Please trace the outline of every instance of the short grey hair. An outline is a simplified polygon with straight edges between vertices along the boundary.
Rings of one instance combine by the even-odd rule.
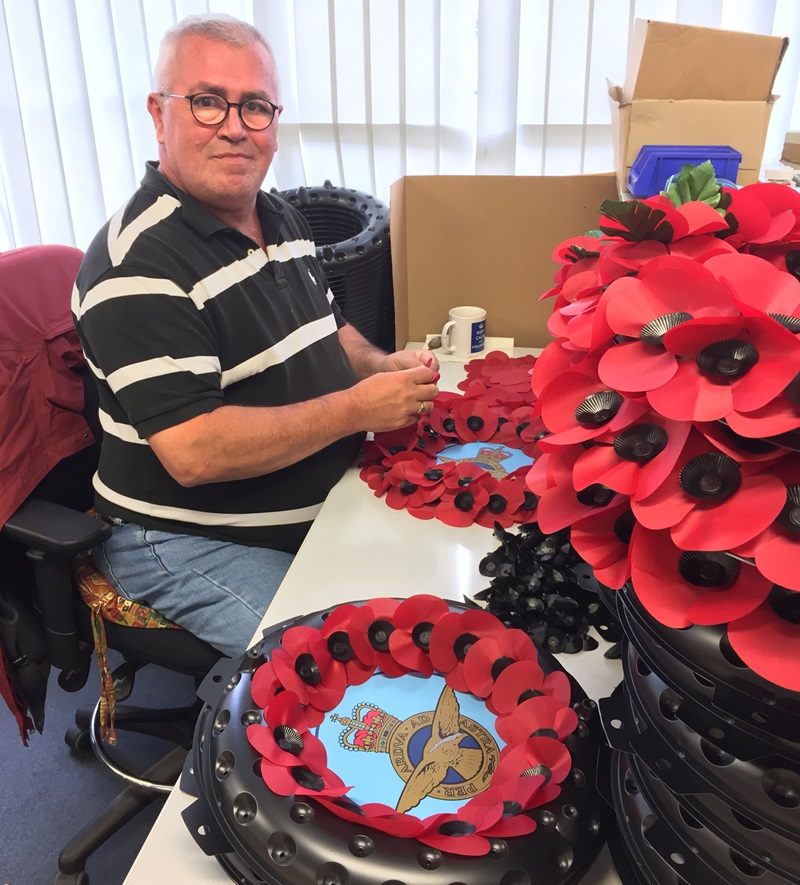
[[[254,25],[223,13],[190,15],[182,19],[165,32],[160,44],[159,54],[154,74],[156,92],[167,92],[172,88],[166,81],[166,74],[174,55],[174,48],[178,41],[187,36],[194,35],[200,36],[232,46],[242,47],[255,43],[262,45],[275,63],[274,54],[271,47],[260,31]]]

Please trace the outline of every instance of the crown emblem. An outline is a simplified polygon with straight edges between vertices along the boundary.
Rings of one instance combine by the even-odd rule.
[[[388,753],[391,736],[400,720],[373,704],[360,703],[353,708],[352,717],[345,717],[332,714],[330,719],[345,727],[338,739],[341,746],[347,750],[383,753]]]

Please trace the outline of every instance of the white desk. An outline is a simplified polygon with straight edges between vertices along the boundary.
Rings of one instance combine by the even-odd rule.
[[[454,528],[435,520],[418,520],[403,511],[393,511],[359,479],[358,468],[352,467],[333,489],[288,572],[265,617],[264,627],[340,603],[381,596],[404,597],[423,591],[457,601],[487,587],[489,582],[477,572],[481,558],[499,546],[490,529],[478,526]],[[230,885],[231,880],[215,860],[202,854],[179,815],[194,799],[177,789],[171,793],[125,881],[125,885],[152,885],[166,881],[174,885]],[[609,646],[603,641],[595,652],[559,656],[560,663],[576,678],[591,699],[607,696],[622,678],[621,662],[605,660],[603,653]],[[619,885],[620,881],[605,848],[581,885]],[[463,373],[462,365],[450,362],[442,364],[440,388],[454,390]]]

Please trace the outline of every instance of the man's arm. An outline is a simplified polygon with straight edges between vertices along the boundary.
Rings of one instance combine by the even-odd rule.
[[[346,324],[337,331],[340,341],[357,375],[362,378],[381,372],[392,372],[421,365],[431,368],[435,373],[439,368],[438,360],[430,350],[400,351],[388,354],[373,345],[350,324]]]
[[[276,407],[221,406],[217,409],[151,435],[147,440],[165,468],[178,483],[188,487],[209,483],[244,479],[275,471],[301,460],[339,439],[359,431],[387,431],[409,426],[418,419],[422,402],[431,402],[438,392],[433,380],[434,371],[418,363],[412,368],[395,371],[379,371],[350,388],[300,403]]]

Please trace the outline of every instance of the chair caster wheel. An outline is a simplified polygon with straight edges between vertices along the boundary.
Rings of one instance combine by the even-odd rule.
[[[67,746],[75,753],[79,755],[87,755],[93,752],[90,735],[88,730],[73,727],[66,731],[64,739]],[[77,885],[87,885],[88,878],[85,883],[82,881],[77,881]]]
[[[89,885],[89,879],[88,874],[84,871],[80,871],[72,874],[59,873],[54,881],[54,885]]]

